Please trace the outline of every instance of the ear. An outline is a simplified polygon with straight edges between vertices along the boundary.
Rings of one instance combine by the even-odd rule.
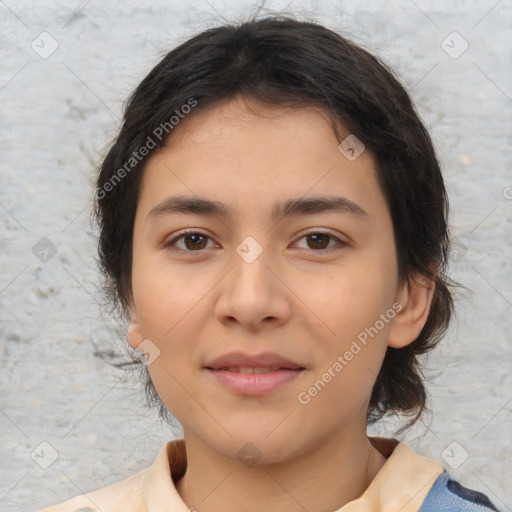
[[[135,305],[133,298],[132,297],[129,301],[130,324],[127,331],[126,338],[129,344],[133,349],[137,349],[140,345],[143,339],[138,321],[138,318]]]
[[[410,280],[410,284],[404,283],[398,291],[395,300],[396,303],[400,304],[401,308],[393,320],[389,333],[388,342],[388,346],[395,348],[402,348],[413,342],[418,336],[426,323],[430,310],[435,288],[435,284],[433,280],[425,276],[413,276]]]

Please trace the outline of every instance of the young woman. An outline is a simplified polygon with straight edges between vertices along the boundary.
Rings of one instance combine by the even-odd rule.
[[[146,77],[131,96],[120,133],[101,166],[96,189],[96,212],[100,230],[99,252],[109,291],[129,323],[127,340],[134,349],[145,352],[148,395],[159,402],[162,414],[172,414],[182,424],[185,438],[167,442],[149,468],[118,483],[49,508],[45,512],[248,511],[480,511],[496,509],[486,496],[454,482],[439,463],[419,455],[398,439],[367,437],[367,425],[388,414],[405,413],[414,423],[425,409],[426,393],[418,367],[418,357],[431,349],[445,333],[453,307],[445,270],[449,248],[446,193],[434,147],[407,94],[393,73],[376,57],[321,25],[276,16],[208,29],[171,51]]]

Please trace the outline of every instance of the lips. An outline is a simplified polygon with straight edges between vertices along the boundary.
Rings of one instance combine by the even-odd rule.
[[[205,365],[205,368],[212,370],[237,371],[241,373],[265,373],[271,371],[276,371],[281,369],[294,370],[305,369],[302,365],[287,358],[271,352],[264,352],[259,354],[253,355],[240,352],[232,352],[217,358]]]
[[[300,377],[305,369],[302,365],[275,353],[267,352],[256,355],[251,355],[240,352],[232,352],[216,359],[207,364],[204,368],[215,383],[219,383],[226,389],[238,395],[248,395],[252,396],[269,394],[294,381]]]
[[[245,374],[258,373],[264,373],[273,372],[283,368],[277,366],[273,367],[240,367],[232,366],[228,367],[219,368],[218,371],[225,371],[236,372]]]

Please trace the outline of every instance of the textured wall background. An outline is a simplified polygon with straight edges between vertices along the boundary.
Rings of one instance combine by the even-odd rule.
[[[254,3],[222,0],[125,2],[4,0],[0,2],[0,173],[1,260],[0,271],[0,385],[0,509],[6,512],[29,511],[117,481],[149,465],[164,441],[182,434],[158,423],[156,412],[146,409],[138,380],[110,368],[108,352],[123,346],[111,320],[101,318],[95,257],[95,239],[89,220],[95,166],[119,127],[123,101],[163,54],[199,30],[255,12]],[[442,346],[428,359],[432,415],[405,437],[417,451],[439,461],[467,486],[483,491],[504,510],[512,510],[511,466],[512,368],[510,333],[512,325],[512,176],[511,172],[512,70],[511,48],[512,8],[511,0],[353,2],[338,0],[330,2],[309,1],[267,2],[266,9],[313,18],[349,36],[384,58],[401,75],[434,139],[443,165],[452,205],[451,223],[457,249],[451,261],[452,276],[469,289],[458,298],[458,316]],[[385,436],[393,425],[387,424],[371,430]]]

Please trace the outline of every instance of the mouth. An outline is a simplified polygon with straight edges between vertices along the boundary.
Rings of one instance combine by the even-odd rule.
[[[264,395],[276,392],[300,377],[307,368],[282,356],[271,352],[265,352],[258,354],[249,354],[241,352],[231,352],[215,359],[203,367],[215,385],[219,385],[224,389],[236,394],[250,396]]]
[[[294,368],[272,367],[222,367],[217,369],[206,367],[204,369],[212,380],[215,385],[220,385],[223,389],[235,394],[245,396],[255,396],[268,395],[283,390],[302,375],[305,370],[303,367]]]
[[[251,354],[238,351],[225,354],[207,363],[205,367],[212,370],[223,371],[236,371],[242,373],[263,373],[271,371],[277,371],[281,369],[291,369],[289,370],[304,369],[303,365],[297,363],[281,355],[271,352],[264,352],[257,354]]]
[[[282,370],[294,371],[299,370],[304,370],[304,367],[293,368],[277,367],[279,366],[271,367],[251,367],[249,366],[245,367],[241,367],[232,366],[228,367],[215,368],[206,367],[206,369],[214,371],[223,371],[239,373],[244,374],[263,374],[272,372],[276,372]]]

